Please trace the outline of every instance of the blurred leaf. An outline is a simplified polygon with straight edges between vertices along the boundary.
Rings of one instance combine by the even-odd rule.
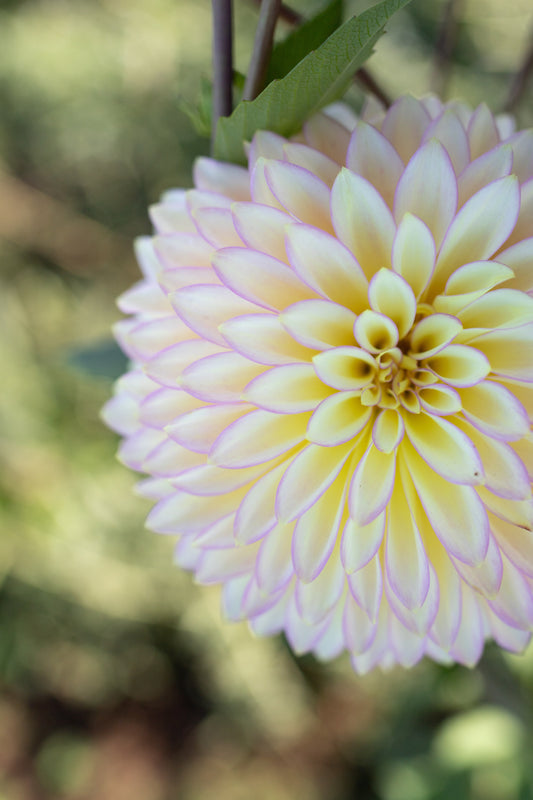
[[[212,95],[212,84],[207,78],[202,77],[200,83],[199,99],[195,104],[184,99],[180,103],[180,108],[189,118],[199,136],[206,138],[211,137]]]
[[[128,360],[114,340],[105,340],[88,346],[70,349],[67,354],[67,363],[79,371],[94,377],[101,377],[115,380],[127,370]]]
[[[215,157],[228,161],[242,162],[244,158],[243,142],[251,139],[257,130],[265,129],[287,136],[297,131],[305,119],[325,105],[337,99],[344,93],[353,75],[371,54],[373,47],[393,14],[411,0],[384,0],[357,17],[352,18],[339,28],[316,50],[310,53],[284,78],[273,81],[254,101],[244,101],[239,104],[230,117],[223,117],[218,122],[215,144]]]
[[[330,0],[325,7],[312,18],[306,21],[275,46],[272,53],[266,76],[266,83],[269,84],[272,80],[284,77],[292,69],[311,51],[319,47],[342,23],[343,0]]]

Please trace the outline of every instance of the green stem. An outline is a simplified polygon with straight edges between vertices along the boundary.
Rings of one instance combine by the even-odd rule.
[[[264,81],[272,48],[275,27],[281,8],[281,0],[262,0],[259,19],[255,37],[253,51],[243,93],[243,100],[253,100],[262,90],[264,86]]]
[[[221,116],[229,116],[232,111],[233,52],[233,42],[232,0],[212,0],[213,26],[213,90],[212,113],[212,139],[211,146],[213,152],[216,131],[218,120]]]

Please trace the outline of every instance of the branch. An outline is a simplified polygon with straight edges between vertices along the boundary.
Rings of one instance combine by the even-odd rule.
[[[442,21],[435,47],[435,53],[431,80],[430,82],[433,91],[441,96],[444,94],[450,74],[451,64],[451,57],[456,43],[458,31],[458,10],[463,0],[447,0],[444,10]]]
[[[504,111],[510,112],[514,110],[522,98],[525,92],[533,70],[533,24],[530,30],[529,41],[522,64],[511,82],[506,101],[504,105]]]
[[[253,51],[245,83],[243,94],[243,100],[253,100],[260,92],[264,85],[264,80],[272,48],[275,27],[281,8],[281,0],[262,0],[259,19],[254,42]]]
[[[233,54],[232,37],[232,0],[212,0],[213,26],[213,98],[212,121],[212,148],[214,143],[218,119],[222,116],[230,116],[232,109]]]

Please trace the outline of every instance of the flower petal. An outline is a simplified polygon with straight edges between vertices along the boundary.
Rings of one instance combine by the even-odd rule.
[[[361,348],[348,346],[330,349],[317,354],[313,358],[313,363],[318,376],[327,385],[340,390],[358,390],[371,383],[377,371],[377,364],[372,356]]]
[[[239,235],[245,244],[252,249],[266,254],[281,261],[287,261],[285,246],[285,226],[292,222],[292,218],[283,211],[264,204],[248,202],[235,203],[231,206],[235,227]]]
[[[354,438],[364,429],[374,413],[372,408],[361,404],[359,392],[337,392],[324,400],[314,412],[309,421],[307,432],[307,438],[312,442],[325,446],[339,445]]]
[[[416,312],[416,299],[410,286],[403,277],[390,269],[382,268],[373,276],[369,286],[368,295],[370,304],[374,311],[379,312],[390,318],[396,325],[400,338],[404,337],[412,326]]]
[[[424,222],[411,214],[406,213],[400,222],[393,242],[392,259],[392,267],[394,271],[402,276],[411,287],[417,299],[421,297],[432,276],[435,264],[436,249],[434,240],[431,232]]]
[[[295,304],[284,310],[279,317],[281,323],[296,341],[309,348],[324,350],[333,347],[352,345],[354,340],[353,329],[356,318],[355,313],[341,305],[325,300],[306,300]]]
[[[352,171],[369,181],[378,191],[388,205],[392,207],[396,186],[404,168],[404,164],[393,146],[387,138],[374,127],[361,120],[357,124],[351,137],[346,157],[346,166]]]
[[[304,168],[285,162],[274,160],[268,160],[265,166],[265,174],[269,187],[283,208],[290,214],[299,221],[332,232],[330,209],[330,191],[328,186],[314,174]]]
[[[384,511],[367,525],[358,525],[351,517],[346,521],[342,536],[340,554],[345,571],[348,575],[362,568],[375,556],[379,549],[384,536],[386,515]]]
[[[280,320],[277,315],[267,314],[243,315],[222,324],[220,329],[228,343],[240,354],[260,364],[273,366],[303,361],[310,362],[315,352],[294,339],[281,324]]]
[[[384,454],[373,445],[371,445],[359,463],[352,478],[349,491],[349,500],[350,516],[360,525],[368,524],[380,514],[388,504],[393,490],[395,477],[396,451],[390,454]]]
[[[314,410],[321,401],[331,394],[331,389],[323,384],[317,376],[312,364],[292,364],[272,368],[251,381],[243,392],[242,399],[264,409],[280,413],[297,413]]]
[[[484,349],[478,345],[480,339],[476,339],[476,348],[463,345],[449,345],[443,350],[428,358],[424,363],[431,371],[447,384],[456,387],[474,386],[486,377],[490,371],[490,364],[484,353],[479,351]]]

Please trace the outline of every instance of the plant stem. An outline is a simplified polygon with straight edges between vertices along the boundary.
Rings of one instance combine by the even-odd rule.
[[[435,52],[431,82],[432,91],[442,96],[445,93],[450,74],[451,64],[451,58],[457,38],[458,28],[458,11],[461,4],[461,0],[447,0],[444,10],[443,17],[439,33],[435,47]]]
[[[233,26],[232,17],[232,0],[212,0],[213,26],[213,87],[212,120],[212,137],[211,146],[213,150],[218,119],[222,116],[230,116],[232,109],[233,54],[232,31]]]
[[[517,72],[514,76],[509,89],[506,101],[504,105],[504,110],[509,112],[514,110],[522,98],[526,90],[529,81],[533,72],[533,24],[530,30],[529,41],[522,64]]]
[[[253,100],[262,90],[265,76],[272,47],[275,27],[281,8],[281,0],[262,0],[259,19],[254,42],[253,51],[243,93],[243,100]]]

